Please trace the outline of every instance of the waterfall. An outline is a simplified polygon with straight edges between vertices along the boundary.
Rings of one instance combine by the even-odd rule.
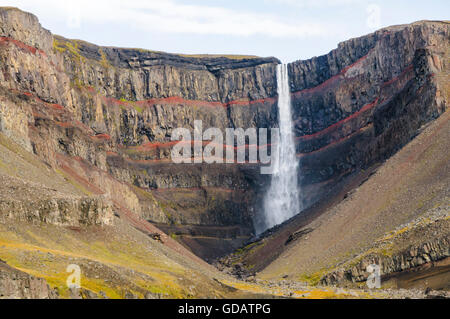
[[[296,150],[294,140],[291,107],[291,101],[288,72],[287,65],[277,65],[278,106],[279,112],[279,140],[276,150],[277,152],[274,160],[273,167],[274,168],[270,187],[264,199],[264,216],[266,230],[272,227],[282,223],[300,212],[300,202],[298,184],[299,161],[296,156]]]

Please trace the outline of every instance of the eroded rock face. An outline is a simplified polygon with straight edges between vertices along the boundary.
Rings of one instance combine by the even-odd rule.
[[[44,186],[0,174],[0,221],[10,219],[35,223],[45,223],[62,226],[69,226],[74,227],[100,225],[113,225],[113,208],[111,203],[111,199],[104,196],[86,196],[84,197],[61,193],[54,189],[49,189]]]
[[[421,280],[421,271],[432,268],[439,269],[439,267],[448,268],[448,259],[450,256],[450,223],[448,219],[448,210],[442,209],[443,214],[437,219],[432,214],[428,215],[419,222],[415,221],[396,232],[388,237],[393,238],[381,240],[373,249],[371,253],[367,253],[347,262],[338,269],[332,271],[323,276],[321,283],[325,285],[346,285],[353,283],[365,282],[371,274],[368,270],[369,265],[375,265],[379,266],[381,280],[383,284],[390,279],[409,272],[412,276],[416,273],[417,280]],[[406,247],[395,252],[391,253],[388,251],[395,249],[397,245]]]
[[[0,76],[0,130],[18,143],[32,150],[52,167],[60,169],[94,194],[111,196],[115,209],[126,209],[140,218],[163,224],[181,233],[212,233],[200,226],[240,227],[238,244],[251,235],[253,224],[258,222],[261,199],[270,179],[259,174],[259,165],[172,165],[170,158],[172,129],[183,127],[194,131],[194,120],[203,120],[203,128],[216,127],[266,128],[277,127],[276,66],[279,62],[276,58],[187,56],[133,49],[108,48],[52,35],[40,26],[35,16],[13,9],[0,9],[0,58],[2,62]],[[328,55],[304,61],[298,61],[289,65],[298,149],[302,170],[299,180],[303,188],[303,199],[306,206],[319,200],[325,191],[334,187],[341,178],[385,159],[413,137],[421,126],[439,115],[446,109],[448,101],[448,50],[449,24],[444,22],[419,22],[412,25],[387,28],[370,35],[344,42]],[[179,230],[188,224],[190,231]]]
[[[116,209],[133,213],[138,217],[161,223],[240,227],[238,246],[252,231],[252,204],[254,193],[247,176],[246,168],[218,166],[214,168],[204,165],[181,167],[164,164],[170,157],[170,147],[166,147],[174,128],[183,127],[193,130],[195,120],[202,120],[204,128],[217,127],[223,130],[229,127],[268,127],[277,122],[275,65],[280,62],[273,58],[241,57],[193,57],[131,49],[103,48],[85,42],[68,40],[60,37],[39,37],[45,30],[34,32],[35,28],[17,27],[15,32],[4,31],[0,47],[0,55],[3,63],[0,77],[3,103],[0,109],[0,120],[2,131],[16,142],[31,149],[47,163],[79,183],[88,191],[96,195],[109,194]],[[34,16],[17,10],[3,9],[5,17],[2,24],[23,20],[37,21]]]
[[[0,259],[0,299],[57,299],[58,295],[56,290],[50,288],[46,281],[43,279],[34,277],[9,266]]]
[[[306,204],[317,201],[326,188],[333,185],[341,177],[384,160],[408,142],[422,125],[436,118],[446,110],[448,103],[448,81],[449,41],[449,24],[442,22],[418,22],[413,24],[386,28],[369,35],[344,42],[327,55],[304,61],[297,61],[289,65],[298,154],[301,159],[301,183],[304,187]]]
[[[394,274],[403,272],[423,266],[427,265],[431,268],[433,263],[444,260],[450,256],[448,238],[443,238],[425,243],[423,245],[411,247],[411,249],[390,257],[379,255],[375,255],[367,256],[355,266],[350,269],[341,269],[325,276],[321,279],[321,283],[325,285],[344,285],[348,282],[365,282],[371,273],[366,270],[369,265],[380,265],[382,278],[388,278]]]
[[[122,99],[137,101],[155,98],[174,97],[180,97],[187,100],[217,102],[226,103],[237,100],[245,99],[256,100],[276,95],[276,78],[274,78],[275,65],[280,62],[274,58],[266,58],[246,57],[238,59],[223,57],[192,57],[144,50],[100,47],[86,42],[70,40],[55,36],[55,49],[64,54],[65,69],[70,72],[71,77],[76,77],[84,85],[95,87],[101,94],[118,99]]]
[[[11,8],[3,8],[0,11],[0,36],[15,39],[27,45],[47,52],[51,50],[52,46],[52,34],[41,26],[37,17],[31,14],[26,14],[15,8],[9,7]]]
[[[34,202],[29,202],[9,200],[0,200],[0,216],[8,218],[13,218],[18,220],[42,222],[56,225],[77,227],[81,226],[100,225],[111,225],[113,221],[113,215],[111,205],[99,199],[92,198],[78,199],[64,199],[47,199]]]

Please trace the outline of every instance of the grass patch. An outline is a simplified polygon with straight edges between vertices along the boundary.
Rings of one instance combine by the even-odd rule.
[[[70,175],[59,169],[55,169],[55,172],[60,175],[68,182],[78,190],[82,192],[84,194],[88,196],[92,196],[94,194],[88,190],[81,184],[74,180]]]
[[[225,58],[233,60],[253,59],[259,58],[257,57],[259,56],[249,55],[234,55],[208,54],[176,54],[183,57],[192,58],[200,58],[198,59],[207,58]]]
[[[326,270],[322,270],[317,272],[309,274],[304,274],[299,277],[299,281],[305,282],[312,286],[314,286],[318,285],[323,277],[328,271]]]
[[[128,238],[119,238],[115,236],[105,235],[95,240],[90,238],[94,229],[79,233],[68,233],[64,228],[48,225],[41,228],[33,226],[14,225],[12,229],[5,225],[0,224],[0,258],[15,268],[37,277],[46,279],[50,286],[57,289],[62,297],[69,298],[69,293],[66,283],[67,278],[66,267],[70,264],[79,264],[82,270],[81,287],[97,294],[102,291],[110,298],[123,298],[125,290],[142,297],[144,291],[158,293],[176,298],[188,297],[188,294],[178,282],[179,278],[184,278],[188,280],[185,269],[181,266],[172,262],[158,254],[149,253],[148,247],[143,246]],[[121,274],[121,280],[114,282],[105,280],[114,277],[110,277],[111,272]],[[97,278],[93,278],[92,267],[91,263],[95,265],[103,265],[95,274]],[[84,269],[91,269],[86,275]]]

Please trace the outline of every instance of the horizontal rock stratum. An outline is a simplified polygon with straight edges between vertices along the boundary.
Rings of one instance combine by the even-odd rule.
[[[163,246],[214,272],[200,258],[212,260],[232,252],[250,239],[261,220],[261,202],[271,177],[259,175],[259,164],[172,164],[170,157],[172,130],[181,126],[193,130],[195,120],[203,120],[203,128],[269,128],[278,126],[276,67],[279,59],[249,56],[183,55],[137,49],[106,47],[54,35],[42,27],[34,15],[12,8],[0,8],[0,149],[0,180],[6,181],[0,188],[0,220],[5,223],[17,222],[59,227],[77,232],[86,227],[133,229],[162,241]],[[375,167],[380,165],[411,141],[424,127],[446,113],[449,99],[449,23],[444,21],[420,21],[412,24],[389,27],[368,35],[343,42],[329,54],[289,64],[297,153],[301,168],[299,183],[302,187],[304,206],[314,209],[324,203],[337,204],[337,194],[351,190]],[[284,249],[272,249],[263,262],[251,260],[260,271]],[[186,296],[191,294],[179,283],[164,292]],[[208,279],[205,284],[223,297],[222,285]],[[133,293],[143,296],[150,291],[138,286]],[[108,269],[112,277],[115,270],[123,277],[122,270]],[[289,236],[301,229],[290,229]],[[23,248],[32,243],[24,239]],[[123,232],[116,239],[121,243]]]

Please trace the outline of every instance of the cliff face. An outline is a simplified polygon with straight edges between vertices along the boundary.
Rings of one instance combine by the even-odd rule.
[[[9,299],[56,299],[58,296],[57,291],[51,289],[47,283],[42,279],[34,277],[10,267],[1,260],[0,261],[0,299],[6,298]]]
[[[408,142],[417,134],[417,130],[424,124],[436,118],[446,110],[449,100],[448,79],[449,61],[449,24],[442,22],[418,22],[413,24],[386,28],[367,36],[350,40],[342,43],[327,55],[304,61],[298,61],[289,65],[293,102],[298,155],[301,160],[302,172],[300,178],[305,188],[305,200],[309,203],[314,202],[342,177],[383,161]]]
[[[156,223],[168,232],[176,232],[182,240],[204,257],[214,257],[237,247],[251,235],[254,223],[260,223],[258,205],[270,178],[260,175],[258,165],[240,164],[233,165],[173,164],[170,159],[170,136],[174,127],[194,128],[194,120],[203,120],[203,128],[254,127],[277,127],[276,72],[277,59],[239,56],[187,56],[142,50],[101,47],[81,41],[54,36],[40,26],[36,16],[13,9],[4,7],[0,12],[0,132],[36,154],[53,168],[59,170],[90,195],[110,196],[117,211]],[[340,179],[384,159],[412,138],[420,126],[443,112],[448,101],[448,24],[439,22],[422,22],[411,25],[388,28],[364,37],[344,42],[328,55],[305,61],[298,61],[289,65],[298,143],[297,147],[303,172],[299,178],[304,190],[304,202],[308,205],[318,200],[339,183]]]
[[[279,63],[278,59],[238,56],[184,56],[143,50],[99,47],[82,41],[68,40],[51,34],[40,26],[36,16],[14,9],[1,9],[0,58],[2,62],[0,76],[1,87],[0,128],[5,135],[42,158],[46,163],[61,171],[90,194],[111,196],[116,209],[129,212],[140,218],[175,227],[178,233],[192,236],[208,234],[214,244],[215,232],[209,226],[224,228],[219,233],[229,239],[226,250],[235,248],[251,234],[254,196],[253,181],[247,177],[257,171],[257,167],[190,165],[180,167],[170,162],[170,138],[172,130],[178,127],[194,128],[194,120],[202,120],[204,128],[215,127],[224,130],[229,127],[268,127],[277,122],[275,66]],[[190,225],[186,231],[182,225]]]

